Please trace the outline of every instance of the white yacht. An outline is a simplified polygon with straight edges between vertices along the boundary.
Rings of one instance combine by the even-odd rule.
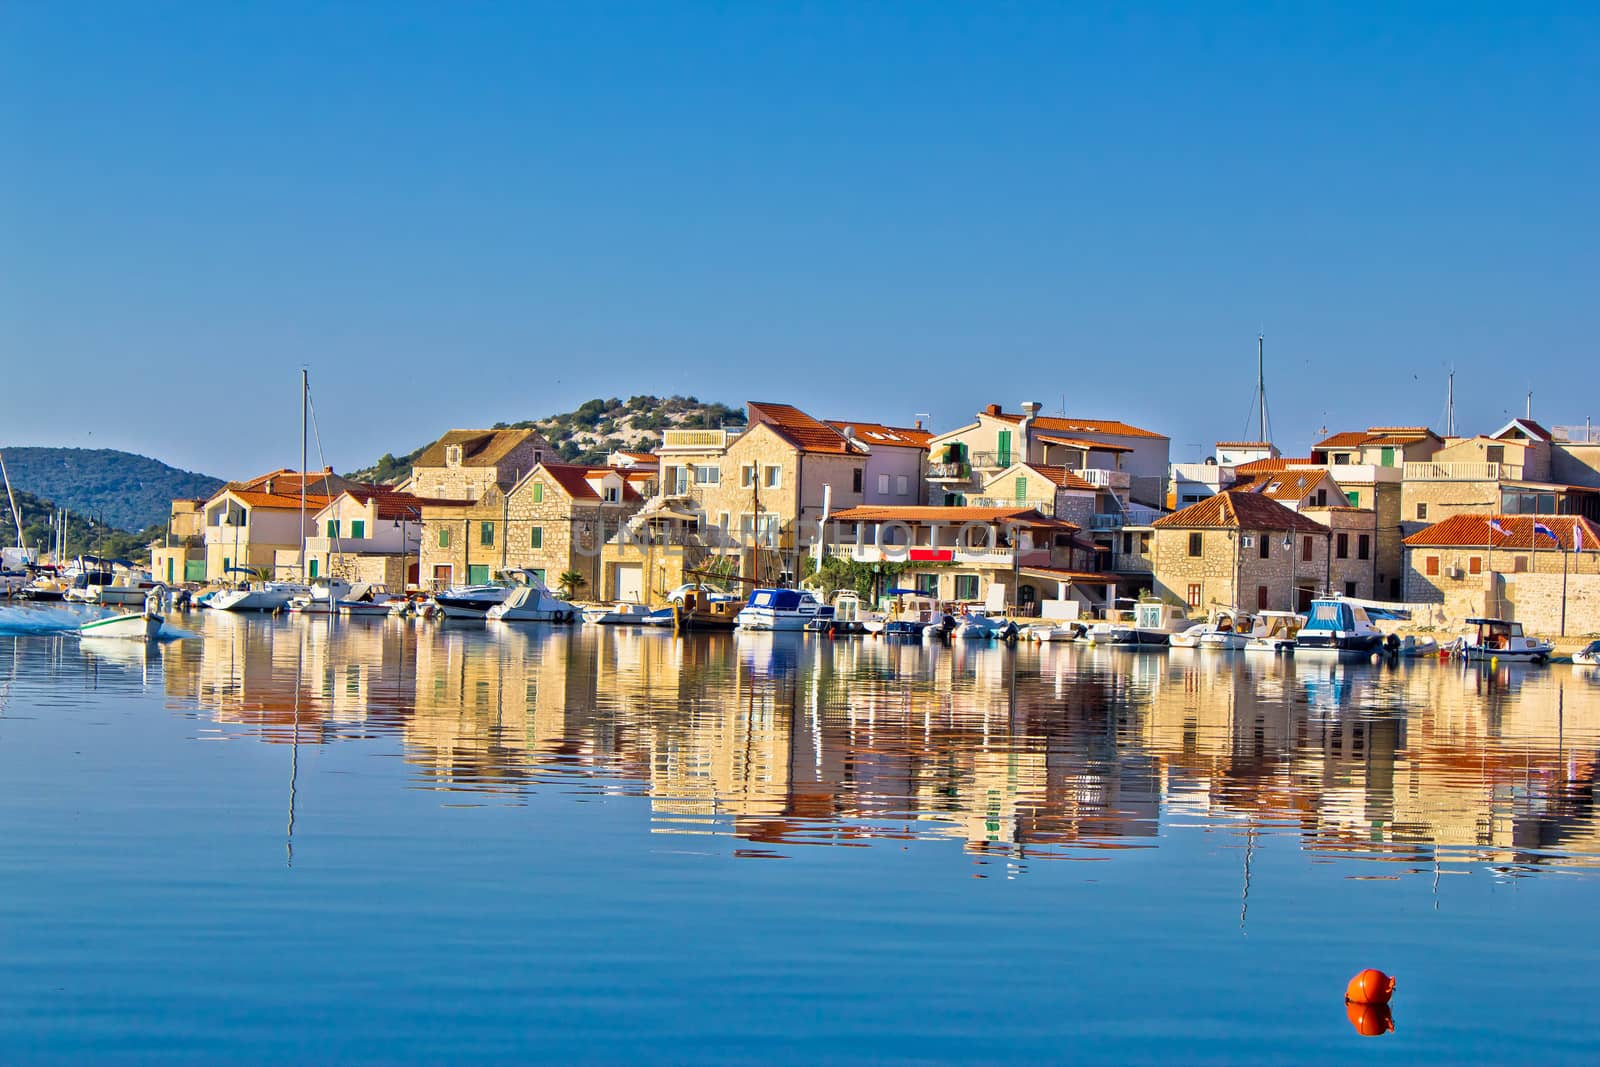
[[[208,606],[214,609],[237,612],[275,612],[285,609],[296,596],[308,594],[309,588],[299,583],[267,581],[245,585],[241,588],[221,592],[208,599]]]
[[[736,616],[736,627],[745,630],[777,631],[782,630],[801,630],[822,610],[822,605],[811,593],[790,589],[757,589],[751,595],[746,605]]]
[[[651,609],[644,605],[633,602],[618,602],[610,605],[597,605],[583,609],[582,614],[585,623],[600,625],[642,624],[651,613]]]
[[[574,605],[556,597],[533,572],[522,571],[520,585],[509,587],[501,602],[488,608],[484,617],[489,620],[505,622],[541,622],[572,623],[578,616],[578,610]]]

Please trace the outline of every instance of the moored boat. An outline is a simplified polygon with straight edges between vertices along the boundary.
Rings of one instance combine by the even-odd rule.
[[[1260,611],[1255,615],[1252,628],[1246,636],[1244,650],[1248,652],[1276,654],[1293,654],[1296,638],[1306,619],[1298,613],[1281,611]]]
[[[1462,639],[1460,647],[1462,656],[1469,661],[1501,660],[1545,663],[1553,652],[1553,644],[1542,639],[1526,635],[1520,622],[1485,618],[1470,618],[1465,621],[1477,628],[1474,636]]]
[[[582,616],[585,623],[597,625],[615,625],[642,624],[651,613],[651,609],[642,604],[631,602],[619,602],[609,605],[597,605],[583,609]]]
[[[1600,666],[1600,639],[1592,642],[1579,651],[1572,654],[1572,661],[1575,666],[1582,666],[1589,667]]]
[[[739,629],[769,631],[801,630],[822,611],[824,607],[812,593],[791,589],[768,588],[753,590],[743,609],[736,614],[736,624]]]
[[[1366,658],[1383,650],[1387,636],[1375,626],[1365,604],[1337,597],[1312,600],[1305,625],[1298,632],[1295,643],[1295,653],[1331,653],[1347,658]]]
[[[164,622],[163,616],[148,610],[142,612],[113,615],[86,621],[79,626],[80,637],[150,640],[157,638]]]
[[[487,609],[485,616],[486,620],[502,622],[533,622],[570,623],[578,618],[578,610],[574,605],[555,596],[535,573],[523,571],[521,584],[510,589],[501,602]]]

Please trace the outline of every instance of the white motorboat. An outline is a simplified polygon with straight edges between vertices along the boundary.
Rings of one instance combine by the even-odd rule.
[[[1248,652],[1275,654],[1293,654],[1296,637],[1306,621],[1305,617],[1297,613],[1280,611],[1259,611],[1254,618],[1254,625],[1246,636],[1244,650]]]
[[[642,624],[651,613],[651,609],[644,605],[632,602],[618,602],[611,605],[598,605],[583,609],[582,614],[585,623],[600,625],[613,625]]]
[[[1553,643],[1526,635],[1520,622],[1483,618],[1469,618],[1465,622],[1478,628],[1474,637],[1462,638],[1461,653],[1467,661],[1501,660],[1546,663],[1553,652]]]
[[[735,627],[744,630],[773,631],[802,630],[824,607],[811,593],[790,589],[757,589],[752,593],[745,606],[736,616]]]
[[[164,584],[158,582],[146,571],[122,569],[117,571],[111,584],[88,583],[84,590],[84,598],[87,602],[104,605],[131,606],[143,605],[151,591],[166,589]]]
[[[1024,635],[1029,641],[1046,642],[1075,642],[1084,631],[1080,624],[1062,622],[1060,623],[1045,623],[1035,624],[1027,628]]]
[[[275,612],[285,609],[294,598],[307,592],[306,587],[297,583],[279,582],[261,582],[244,588],[224,591],[209,599],[208,606],[214,609],[237,612]]]
[[[1441,647],[1437,639],[1430,636],[1406,635],[1399,639],[1398,655],[1403,658],[1417,658],[1437,655]]]
[[[529,572],[523,572],[523,584],[510,588],[501,602],[487,609],[485,618],[492,621],[511,622],[539,622],[572,623],[578,616],[578,609],[573,605],[554,596],[537,576]]]
[[[1363,603],[1338,597],[1313,600],[1305,625],[1296,635],[1296,653],[1332,653],[1347,658],[1365,658],[1384,650],[1388,637],[1373,622],[1374,616]],[[1402,613],[1379,613],[1377,617],[1402,617]],[[1392,645],[1398,649],[1399,641],[1395,638]]]
[[[450,588],[435,594],[433,598],[444,618],[486,618],[490,610],[502,603],[512,591],[512,586],[504,584],[485,584]]]
[[[1091,624],[1082,638],[1090,644],[1104,645],[1128,643],[1135,629],[1135,615],[1131,609],[1111,609],[1104,620]]]
[[[984,609],[972,609],[958,619],[954,635],[964,640],[985,640],[1004,639],[1015,635],[1017,631],[1016,625],[1003,618],[991,616]]]
[[[163,616],[147,610],[142,612],[114,615],[86,621],[79,626],[79,636],[86,638],[104,638],[152,640],[157,638],[164,622]]]
[[[1575,666],[1591,667],[1600,666],[1600,639],[1592,642],[1583,649],[1572,654],[1572,661]]]
[[[332,615],[338,613],[339,602],[350,593],[352,587],[347,583],[338,579],[321,578],[314,580],[308,592],[294,597],[287,606],[288,611],[299,614],[313,614]]]
[[[1246,644],[1248,635],[1253,626],[1250,615],[1234,610],[1221,609],[1214,612],[1208,622],[1200,626],[1192,627],[1169,638],[1169,644],[1178,647],[1193,647],[1215,650],[1242,650]]]

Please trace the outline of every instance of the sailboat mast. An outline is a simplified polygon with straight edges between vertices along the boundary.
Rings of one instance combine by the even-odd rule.
[[[1454,412],[1453,390],[1454,374],[1453,367],[1448,376],[1447,401],[1447,410],[1445,432],[1447,438],[1456,436]]]
[[[1258,440],[1264,442],[1268,441],[1267,412],[1264,379],[1264,334],[1258,334],[1258,388],[1259,410]]]
[[[302,367],[301,453],[301,468],[300,499],[299,503],[301,544],[300,563],[300,578],[302,582],[306,580],[307,569],[306,556],[307,541],[305,524],[307,464],[307,413],[309,388],[307,368]]]
[[[29,555],[24,538],[23,524],[4,462],[3,454],[0,454],[0,477],[4,482],[17,532],[17,546],[21,549],[25,557]]]

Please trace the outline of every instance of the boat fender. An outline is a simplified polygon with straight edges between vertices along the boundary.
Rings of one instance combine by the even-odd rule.
[[[1356,975],[1347,983],[1346,1003],[1373,1004],[1388,1004],[1396,987],[1396,980],[1380,970],[1373,968],[1366,968]]]

